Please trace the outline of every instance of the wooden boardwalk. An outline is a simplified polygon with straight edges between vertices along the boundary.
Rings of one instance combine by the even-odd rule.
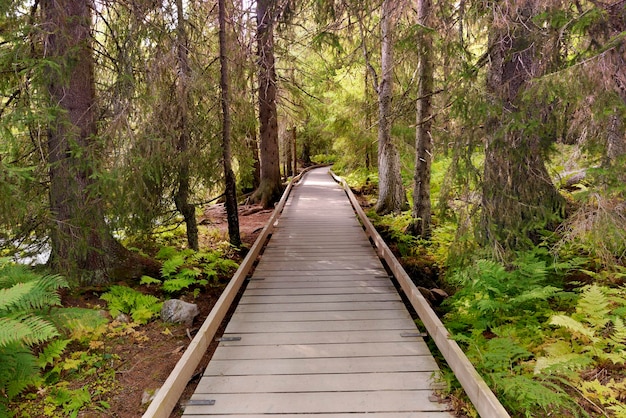
[[[184,417],[217,416],[253,418],[264,415],[311,417],[414,417],[451,418],[447,404],[438,402],[431,389],[431,376],[439,369],[409,314],[359,223],[344,191],[328,176],[328,168],[309,171],[293,191],[219,345],[184,413]]]

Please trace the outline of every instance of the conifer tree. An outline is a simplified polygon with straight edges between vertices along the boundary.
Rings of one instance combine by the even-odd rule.
[[[45,58],[54,63],[47,72],[46,87],[54,117],[50,121],[48,129],[47,158],[50,180],[49,193],[52,224],[50,228],[52,248],[51,263],[58,272],[75,276],[79,274],[84,281],[105,281],[112,276],[140,277],[145,268],[158,271],[158,266],[128,251],[112,237],[104,218],[104,201],[97,191],[95,176],[99,153],[96,122],[97,112],[95,93],[94,66],[91,45],[91,6],[86,2],[79,0],[45,0],[41,3],[45,33],[44,46]]]
[[[394,66],[393,55],[393,36],[394,26],[402,7],[398,2],[390,0],[383,0],[381,16],[381,79],[377,87],[378,91],[378,105],[379,109],[378,150],[379,194],[375,209],[378,214],[396,213],[406,209],[407,203],[401,176],[400,156],[391,136],[391,126],[392,122],[391,105],[393,94],[393,70]]]
[[[485,125],[487,134],[482,191],[482,223],[478,232],[483,243],[491,245],[498,250],[522,248],[532,242],[537,230],[545,228],[548,223],[557,219],[561,212],[564,203],[549,175],[544,162],[551,140],[542,136],[529,111],[523,105],[523,96],[531,79],[544,73],[546,62],[540,60],[542,38],[534,35],[533,30],[538,31],[533,19],[542,5],[537,1],[525,1],[519,4],[512,1],[503,1],[494,9],[489,39],[489,52],[490,64],[487,76],[487,93],[491,104],[490,114]]]
[[[277,7],[276,0],[257,0],[257,47],[259,77],[259,86],[258,91],[259,99],[260,147],[260,184],[253,196],[253,200],[260,202],[263,207],[270,208],[280,197],[282,190],[280,167],[278,139],[278,126],[276,102],[277,87],[276,82],[276,73],[274,51],[274,28],[277,16]]]
[[[230,105],[230,92],[228,56],[227,54],[228,48],[226,33],[226,20],[227,22],[225,0],[218,0],[219,18],[219,33],[221,76],[220,85],[221,83],[222,123],[222,155],[224,172],[226,209],[227,215],[230,244],[238,248],[241,244],[237,204],[236,187],[236,180],[235,175],[232,169],[231,157],[231,128]]]

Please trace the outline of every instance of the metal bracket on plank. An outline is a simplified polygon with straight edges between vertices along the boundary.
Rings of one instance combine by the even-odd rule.
[[[184,403],[184,406],[211,406],[215,405],[216,401],[213,399],[210,399],[206,400],[189,400]]]
[[[242,337],[238,336],[234,336],[232,337],[223,337],[215,339],[216,342],[228,342],[237,341],[241,341]]]
[[[400,334],[401,337],[421,337],[423,338],[428,337],[428,334],[423,332],[405,332]]]

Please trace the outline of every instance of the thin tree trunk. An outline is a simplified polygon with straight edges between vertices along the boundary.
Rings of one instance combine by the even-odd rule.
[[[295,177],[298,173],[297,164],[297,131],[295,126],[293,126],[292,129],[292,150],[291,154],[292,158],[292,173]]]
[[[241,247],[241,242],[239,224],[237,200],[236,181],[235,175],[232,168],[231,141],[230,95],[229,91],[228,62],[227,54],[228,48],[226,36],[226,19],[225,0],[218,0],[219,18],[219,33],[220,53],[221,75],[221,100],[223,117],[222,136],[222,151],[223,165],[225,180],[225,204],[227,215],[229,236],[230,244],[236,247]]]
[[[47,157],[50,179],[49,193],[52,224],[50,233],[52,249],[50,264],[57,272],[77,278],[89,284],[106,283],[112,276],[122,280],[137,277],[144,273],[158,274],[159,264],[129,252],[113,238],[104,220],[103,199],[97,194],[93,175],[97,162],[98,151],[96,145],[96,106],[93,58],[91,48],[91,12],[89,3],[82,0],[43,0],[41,4],[44,18],[46,59],[55,62],[55,67],[46,72],[46,88],[56,114],[48,129]]]
[[[266,208],[271,208],[280,197],[282,192],[282,186],[280,174],[280,159],[278,141],[278,130],[276,100],[276,80],[273,31],[275,16],[274,17],[275,7],[274,0],[257,0],[257,32],[259,75],[259,104],[261,183],[252,198]]]
[[[177,89],[178,101],[178,129],[179,134],[177,146],[179,166],[178,169],[178,188],[173,199],[177,209],[183,216],[186,224],[188,247],[197,251],[199,248],[198,229],[194,205],[189,203],[190,193],[190,169],[188,152],[190,136],[189,132],[188,111],[189,96],[188,91],[188,82],[191,71],[188,63],[187,36],[184,24],[184,12],[182,0],[176,0],[177,14],[177,45],[179,73],[179,77]]]
[[[398,213],[407,208],[407,203],[404,188],[402,183],[399,153],[394,144],[391,135],[391,103],[393,92],[393,31],[397,13],[398,3],[393,0],[384,0],[382,5],[381,28],[382,39],[381,58],[381,80],[378,86],[379,108],[378,153],[379,183],[379,195],[375,209],[378,214]]]
[[[408,228],[408,232],[415,236],[426,238],[430,236],[431,229],[430,225],[431,219],[430,183],[431,173],[432,151],[431,122],[431,99],[433,88],[432,48],[432,37],[428,29],[422,28],[418,40],[419,61],[418,66],[418,77],[419,81],[416,117],[416,137],[415,148],[416,154],[415,163],[413,197],[412,221]],[[431,0],[417,0],[418,24],[426,28],[430,27]]]

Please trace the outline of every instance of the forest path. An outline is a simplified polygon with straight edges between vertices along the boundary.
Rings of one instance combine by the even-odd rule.
[[[328,168],[311,170],[294,189],[216,351],[184,412],[184,417],[217,416],[254,418],[260,415],[334,417],[425,417],[434,418],[451,417],[448,404],[438,402],[432,391],[432,375],[438,368],[422,337],[361,226],[344,191],[328,174]]]

